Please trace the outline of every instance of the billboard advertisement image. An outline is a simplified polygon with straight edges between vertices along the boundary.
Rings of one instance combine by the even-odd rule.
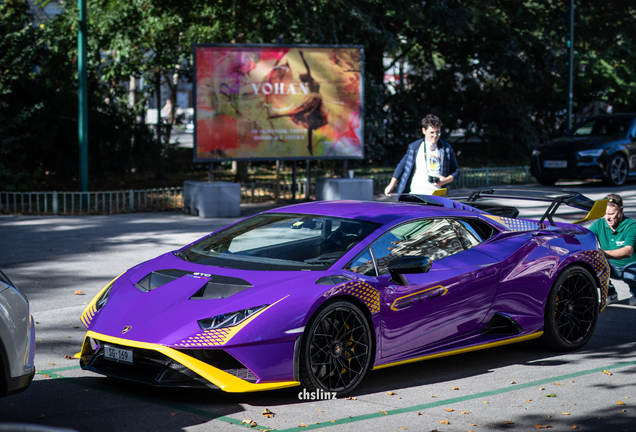
[[[224,44],[220,45],[194,44],[195,70],[194,88],[195,98],[195,123],[194,160],[198,162],[230,160],[256,160],[361,159],[363,155],[363,46],[289,46]]]

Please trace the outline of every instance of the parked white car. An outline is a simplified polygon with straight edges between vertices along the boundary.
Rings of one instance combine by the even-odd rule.
[[[0,270],[0,398],[18,393],[27,389],[31,383],[35,373],[34,359],[35,349],[35,330],[33,318],[30,313],[29,303],[26,296],[12,283],[4,273]]]

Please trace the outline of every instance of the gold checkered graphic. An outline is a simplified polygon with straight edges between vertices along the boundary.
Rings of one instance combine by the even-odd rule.
[[[516,219],[501,217],[499,216],[485,215],[489,218],[497,222],[512,231],[528,231],[546,228],[546,225],[521,219]]]
[[[202,333],[200,333],[181,341],[177,346],[190,347],[217,346],[225,344],[238,330],[237,328],[223,328],[217,329],[207,330]]]
[[[356,281],[345,284],[341,292],[343,293],[349,294],[363,301],[372,314],[378,313],[380,310],[379,292],[372,286],[362,281]]]
[[[96,305],[94,304],[89,308],[82,314],[81,319],[82,323],[88,328],[90,324],[95,316],[97,312]]]
[[[610,276],[610,269],[606,259],[603,255],[601,251],[597,250],[587,251],[583,252],[579,255],[582,261],[588,264],[593,268],[597,275],[601,284],[602,298],[605,299],[608,293],[608,288]],[[605,302],[604,300],[600,306],[601,311],[605,306]]]

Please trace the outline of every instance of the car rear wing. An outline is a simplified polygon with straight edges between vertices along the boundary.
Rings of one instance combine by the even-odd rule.
[[[556,226],[553,217],[561,204],[589,212],[584,218],[571,223],[579,224],[604,217],[606,209],[607,201],[606,199],[595,201],[577,192],[569,192],[561,194],[551,198],[544,195],[540,195],[537,191],[517,190],[507,190],[500,193],[493,189],[472,192],[468,197],[447,197],[457,201],[461,201],[467,204],[494,214],[511,209],[516,209],[513,207],[507,206],[482,205],[484,204],[475,202],[480,199],[510,199],[534,201],[549,202],[549,206],[539,221],[541,225],[546,219],[552,226]],[[487,210],[489,206],[492,211]]]
[[[552,226],[556,226],[553,217],[561,204],[589,212],[586,216],[572,224],[579,224],[601,218],[605,215],[607,200],[595,201],[579,193],[573,192],[562,193],[554,197],[546,197],[544,193],[533,190],[506,190],[499,193],[494,189],[490,189],[472,192],[469,196],[444,196],[447,189],[441,189],[432,195],[403,194],[398,197],[398,201],[415,203],[424,205],[441,206],[448,206],[452,201],[459,202],[493,215],[511,218],[516,218],[519,213],[517,207],[490,203],[476,202],[480,200],[495,199],[539,201],[549,203],[548,207],[538,223],[542,224],[546,219]]]

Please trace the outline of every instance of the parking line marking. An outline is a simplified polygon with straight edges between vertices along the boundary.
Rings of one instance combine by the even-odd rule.
[[[298,432],[316,429],[324,429],[324,428],[393,415],[413,412],[460,402],[502,394],[523,389],[548,383],[588,375],[606,370],[621,368],[636,365],[636,361],[632,361],[573,373],[549,378],[530,382],[523,384],[517,384],[507,387],[460,397],[397,409],[384,411],[383,413],[378,412],[323,422],[316,424],[312,424],[305,427],[297,427],[286,429],[277,429],[276,432]]]
[[[296,427],[285,429],[274,429],[278,432],[298,432],[316,429],[320,429],[377,418],[413,412],[442,406],[511,392],[549,383],[592,374],[608,370],[622,368],[636,365],[636,360],[572,373],[502,388],[444,400],[402,408],[366,414],[344,418],[308,425],[304,427]],[[70,378],[57,375],[57,377],[52,376],[53,379],[61,379],[69,383],[102,391],[118,396],[122,396],[165,407],[170,408],[235,425],[251,429],[248,425],[240,422],[240,420],[229,417],[218,415],[208,411],[147,397],[135,396],[121,391],[115,390],[99,385],[80,381],[75,378]],[[56,373],[56,371],[79,369],[80,366],[41,371],[37,373]],[[259,429],[275,430],[259,424]]]

